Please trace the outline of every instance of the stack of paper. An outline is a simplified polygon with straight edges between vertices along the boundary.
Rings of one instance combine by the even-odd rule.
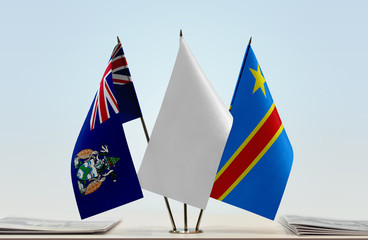
[[[27,234],[33,233],[36,234],[55,234],[90,233],[99,233],[107,231],[117,224],[120,220],[98,221],[68,221],[50,220],[29,218],[11,217],[7,217],[0,220],[0,234],[22,233]]]
[[[358,221],[338,220],[321,218],[307,217],[291,215],[288,215],[281,218],[280,221],[281,224],[294,233],[298,235],[360,235],[368,235],[368,221]]]

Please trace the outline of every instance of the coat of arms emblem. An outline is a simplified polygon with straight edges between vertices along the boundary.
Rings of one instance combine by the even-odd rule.
[[[78,186],[80,193],[82,196],[90,194],[97,190],[108,177],[115,183],[117,177],[114,170],[115,164],[121,159],[114,157],[108,157],[109,150],[107,145],[102,145],[100,151],[89,149],[85,149],[79,152],[74,158],[74,166],[76,170],[76,175],[78,179]]]

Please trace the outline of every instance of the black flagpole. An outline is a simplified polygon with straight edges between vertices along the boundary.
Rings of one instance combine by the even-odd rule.
[[[188,204],[184,203],[184,232],[188,232],[187,217],[187,205]],[[182,30],[181,28],[180,30],[180,34],[179,35],[181,39],[183,37]]]
[[[177,230],[173,216],[171,210],[169,202],[167,197],[165,195],[164,197],[165,203],[169,214],[173,230],[174,231],[176,231]],[[145,122],[143,116],[143,114],[140,119],[141,119],[141,121],[144,131],[146,138],[148,144],[149,141],[149,137]]]
[[[174,231],[176,231],[177,230],[173,216],[171,210],[169,202],[167,197],[165,195],[164,197],[165,203],[169,214],[173,230]],[[141,119],[141,121],[144,131],[146,138],[148,144],[149,141],[149,137],[145,122],[143,116],[143,114],[140,119]]]
[[[200,233],[203,231],[199,230],[199,226],[201,221],[202,215],[204,210],[202,209],[201,208],[200,212],[195,229],[194,231],[188,231],[187,220],[187,205],[188,204],[184,203],[184,233]],[[180,31],[180,38],[184,36],[183,35],[181,28]]]
[[[175,223],[171,210],[168,200],[168,199],[165,195],[164,198],[165,202],[170,218],[173,229],[173,231],[177,231]],[[143,115],[140,118],[147,142],[148,144],[149,140],[149,136],[146,125],[144,120]],[[121,43],[119,38],[117,35],[117,39],[118,43]]]
[[[195,231],[199,231],[199,228],[202,216],[204,210],[202,209],[201,208],[199,215],[195,229]]]

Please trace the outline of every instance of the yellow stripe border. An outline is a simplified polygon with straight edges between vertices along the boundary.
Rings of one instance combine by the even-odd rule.
[[[259,154],[255,159],[248,167],[239,177],[228,189],[218,200],[222,201],[239,183],[249,172],[258,162],[273,144],[277,139],[283,130],[284,128],[282,123],[281,125],[277,132],[266,146]]]
[[[249,142],[253,137],[259,130],[267,120],[271,114],[275,107],[275,104],[273,103],[270,108],[266,114],[258,124],[248,136],[245,140],[226,163],[216,175],[215,180],[216,181],[228,167],[234,160]]]

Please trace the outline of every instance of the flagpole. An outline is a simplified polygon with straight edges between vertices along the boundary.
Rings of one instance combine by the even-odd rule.
[[[195,231],[199,231],[199,228],[202,216],[204,210],[202,209],[201,208],[200,212],[197,222],[195,229]]]
[[[188,204],[184,203],[184,231],[187,232],[188,231],[187,216],[187,205]]]
[[[195,229],[194,231],[190,231],[190,233],[200,233],[203,231],[199,230],[199,227],[202,215],[204,210],[202,209],[201,208],[200,212]],[[188,233],[187,218],[187,205],[188,204],[184,203],[184,233]],[[183,36],[182,29],[180,29],[180,33],[179,35],[181,39]]]
[[[170,218],[173,229],[173,231],[177,231],[175,223],[171,210],[168,200],[166,196],[164,196],[164,198],[167,209],[169,213]],[[146,125],[144,120],[143,115],[140,118],[147,142],[148,144],[149,140],[149,136]],[[117,41],[119,45],[121,43],[119,38],[117,35]]]
[[[251,46],[252,38],[251,36],[247,47],[246,50],[244,58],[242,64],[238,78],[235,88],[232,99],[230,104],[229,111],[231,110],[235,96],[237,92],[238,87],[241,77],[243,71],[242,71],[244,67],[248,54],[250,46]]]
[[[187,216],[187,205],[188,204],[184,203],[184,232],[188,232]],[[181,39],[183,36],[182,29],[180,29],[180,33],[179,35]]]
[[[165,203],[169,214],[173,230],[174,231],[178,230],[177,229],[175,223],[170,206],[168,199],[165,195],[164,197]],[[141,119],[141,121],[144,131],[146,138],[148,144],[149,141],[149,136],[146,126],[143,116],[143,114],[140,119]]]
[[[142,125],[145,135],[145,136],[148,144],[149,142],[149,136],[146,126],[143,116],[140,117]]]
[[[170,218],[173,230],[173,231],[177,231],[177,230],[174,220],[171,210],[168,199],[165,195],[164,198],[166,205]]]

